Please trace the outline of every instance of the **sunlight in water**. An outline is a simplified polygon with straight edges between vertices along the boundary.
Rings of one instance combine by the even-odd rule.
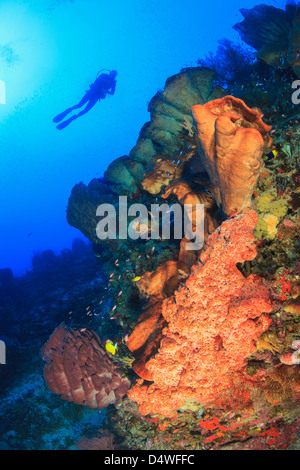
[[[40,92],[40,87],[47,82],[47,76],[53,67],[55,56],[55,43],[51,37],[49,27],[41,17],[29,10],[25,5],[13,4],[9,3],[5,3],[0,6],[0,79],[5,83],[6,93],[6,106],[1,109],[1,117],[5,117],[9,113],[15,110],[17,106],[30,100]]]

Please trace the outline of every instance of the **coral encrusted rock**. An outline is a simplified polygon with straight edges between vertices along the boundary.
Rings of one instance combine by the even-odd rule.
[[[243,380],[242,372],[248,358],[256,349],[256,341],[261,334],[268,329],[271,321],[266,314],[272,309],[269,292],[259,277],[253,274],[245,278],[235,264],[256,258],[256,251],[252,232],[257,222],[257,215],[255,211],[249,212],[226,221],[209,237],[206,246],[185,285],[175,292],[174,296],[164,300],[162,304],[162,313],[169,325],[163,330],[163,335],[158,352],[144,365],[151,374],[153,382],[150,386],[143,384],[136,384],[128,393],[129,398],[136,401],[142,414],[158,414],[168,417],[172,416],[179,408],[194,400],[204,406],[226,406],[238,399],[246,402],[250,399],[251,389],[248,382]]]
[[[131,382],[127,378],[123,378],[120,370],[114,363],[102,347],[100,339],[94,331],[87,329],[79,331],[67,328],[65,324],[61,324],[53,333],[42,349],[41,354],[46,363],[44,369],[44,376],[49,389],[54,393],[60,395],[62,399],[94,409],[100,409],[106,407],[110,404],[119,405],[126,394]]]

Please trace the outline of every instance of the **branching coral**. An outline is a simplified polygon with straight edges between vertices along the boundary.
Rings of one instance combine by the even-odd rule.
[[[208,239],[205,251],[201,254],[198,266],[194,268],[184,287],[175,292],[176,295],[162,302],[162,312],[169,325],[163,331],[163,336],[158,353],[146,363],[146,369],[151,372],[154,382],[151,386],[135,385],[127,395],[138,403],[141,414],[158,413],[164,416],[170,416],[188,400],[195,400],[204,405],[211,406],[227,394],[234,396],[243,395],[239,377],[248,356],[256,350],[256,341],[261,334],[268,329],[270,321],[264,312],[270,312],[272,308],[268,291],[258,276],[251,275],[246,280],[237,268],[236,263],[253,259],[256,255],[252,232],[257,222],[257,215],[253,210],[245,214],[224,222]]]
[[[62,399],[92,408],[103,408],[111,404],[119,405],[126,394],[130,384],[128,378],[122,378],[122,374],[101,346],[101,342],[96,333],[91,330],[77,331],[69,329],[62,323],[54,332],[42,349],[41,354],[46,363],[44,370],[44,375],[47,385],[53,393],[61,395]]]

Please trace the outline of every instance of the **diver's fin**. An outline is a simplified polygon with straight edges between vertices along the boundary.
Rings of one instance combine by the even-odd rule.
[[[57,129],[60,130],[64,129],[66,127],[75,119],[76,119],[77,116],[72,116],[72,117],[61,123],[56,126]]]
[[[72,108],[69,108],[63,112],[59,114],[55,117],[53,118],[53,122],[55,122],[55,123],[60,121],[66,117],[68,113],[69,114],[72,110]]]

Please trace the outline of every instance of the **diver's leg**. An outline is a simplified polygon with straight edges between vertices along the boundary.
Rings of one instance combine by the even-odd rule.
[[[86,93],[79,103],[71,107],[66,109],[66,110],[55,117],[53,118],[53,122],[58,122],[65,118],[71,111],[81,108],[82,106],[90,100],[89,94],[87,93]]]
[[[77,118],[85,114],[91,109],[94,107],[98,100],[99,99],[90,99],[88,103],[84,109],[74,116]]]
[[[57,126],[55,127],[59,130],[60,130],[68,126],[72,121],[85,114],[96,104],[98,100],[96,99],[92,100],[90,100],[86,107],[79,113],[75,115],[74,115],[67,120],[61,123]]]
[[[84,96],[80,101],[79,103],[75,105],[71,108],[69,109],[73,110],[81,108],[85,103],[89,102],[91,98],[90,97],[89,93],[87,92]]]
[[[72,108],[69,108],[67,109],[63,112],[59,114],[55,117],[53,118],[53,122],[55,122],[55,123],[60,121],[65,118],[67,114],[69,114],[72,110]]]

